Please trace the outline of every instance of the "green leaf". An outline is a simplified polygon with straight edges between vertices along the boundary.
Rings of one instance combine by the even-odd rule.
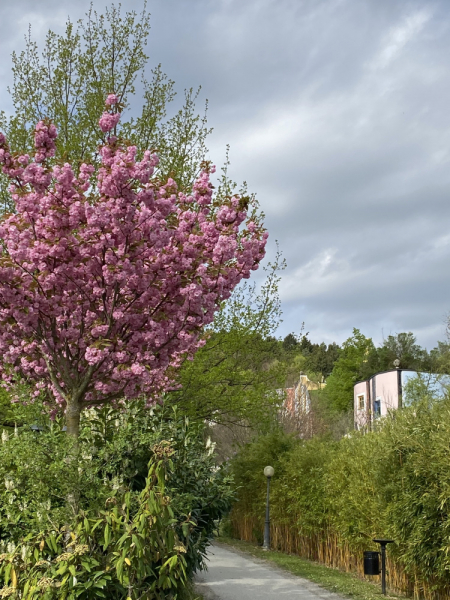
[[[109,544],[110,540],[110,529],[109,524],[106,524],[104,531],[104,542],[103,549],[106,550]]]
[[[51,550],[53,550],[56,554],[58,551],[57,545],[53,534],[50,534],[47,539],[47,544]]]

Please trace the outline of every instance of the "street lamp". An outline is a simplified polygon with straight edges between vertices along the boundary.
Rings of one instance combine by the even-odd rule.
[[[274,474],[274,469],[270,466],[266,466],[264,469],[264,474],[267,479],[267,490],[266,509],[266,513],[264,535],[263,550],[270,550],[270,506],[269,502],[270,496],[270,481]]]

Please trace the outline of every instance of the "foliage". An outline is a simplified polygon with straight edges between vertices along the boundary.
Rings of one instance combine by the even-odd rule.
[[[36,122],[45,119],[53,120],[60,132],[56,157],[76,165],[88,160],[97,165],[97,149],[106,139],[96,125],[103,110],[104,97],[113,92],[117,93],[122,104],[131,106],[131,111],[125,113],[119,133],[138,148],[139,157],[146,148],[157,148],[160,159],[159,169],[163,180],[172,174],[181,190],[188,189],[198,173],[206,152],[205,141],[211,130],[207,128],[206,119],[197,113],[196,104],[199,91],[187,90],[181,107],[168,119],[167,112],[175,97],[174,83],[163,72],[159,64],[151,72],[151,78],[147,79],[144,72],[148,59],[145,49],[150,29],[150,18],[144,2],[143,12],[139,15],[131,11],[121,15],[120,5],[107,8],[104,14],[99,14],[91,8],[84,19],[75,24],[68,20],[63,35],[49,30],[41,53],[29,31],[23,52],[12,54],[13,84],[11,90],[14,113],[9,120],[4,113],[0,113],[0,129],[6,131],[13,146],[23,154],[31,151],[28,132],[32,130]],[[0,193],[3,206],[9,210],[13,209],[6,179],[0,177]],[[135,107],[132,101],[138,84],[143,105]]]
[[[241,516],[258,518],[260,514],[264,514],[265,498],[265,489],[266,483],[263,474],[264,467],[270,464],[274,469],[278,480],[285,471],[285,462],[286,458],[295,445],[294,437],[285,435],[277,429],[270,433],[258,436],[251,442],[242,447],[231,461],[231,470],[239,498],[238,505]],[[262,529],[257,528],[252,531],[252,535],[262,544]]]
[[[16,382],[18,372],[28,381],[36,384],[36,394],[45,390],[48,399],[66,408],[68,433],[78,436],[80,412],[84,407],[139,396],[143,391],[151,398],[171,386],[170,370],[178,366],[183,355],[191,355],[198,347],[201,328],[212,321],[218,306],[243,278],[248,278],[263,256],[267,235],[258,219],[256,207],[248,211],[249,197],[214,197],[207,163],[188,196],[178,191],[173,178],[165,181],[152,177],[158,157],[146,150],[141,161],[136,161],[136,147],[127,145],[111,134],[100,151],[102,165],[94,179],[94,165],[82,163],[77,173],[69,163],[51,165],[57,134],[55,126],[42,121],[36,126],[34,161],[27,155],[12,155],[4,136],[0,133],[0,163],[11,181],[11,190],[17,213],[5,218],[0,225],[2,248],[0,256],[0,349],[3,353],[2,376],[8,382]],[[111,94],[106,99],[107,110],[99,120],[100,129],[109,133],[115,127],[120,117],[117,95]]]
[[[291,332],[284,338],[282,344],[283,348],[286,352],[290,352],[295,350],[298,348],[299,344],[297,337],[294,333]]]
[[[232,470],[238,483],[257,473],[250,486],[242,485],[238,491],[239,500],[233,508],[232,519],[235,532],[245,539],[258,539],[254,532],[263,531],[265,482],[262,471],[270,455],[276,454],[283,443],[287,449],[282,455],[282,468],[276,469],[272,484],[271,513],[275,546],[286,551],[298,551],[301,555],[349,570],[361,569],[362,550],[374,549],[371,539],[381,536],[393,539],[397,543],[390,548],[390,582],[393,587],[404,592],[421,589],[427,597],[447,595],[450,588],[448,539],[450,532],[450,483],[449,476],[450,398],[436,402],[428,395],[413,406],[396,412],[395,417],[382,419],[376,430],[365,435],[355,432],[336,442],[329,439],[297,440],[293,445],[290,437],[283,442],[279,437],[273,442],[267,437],[256,440],[245,448],[232,462]]]
[[[341,348],[334,342],[328,345],[323,342],[319,344],[311,342],[308,337],[309,332],[298,336],[293,333],[288,334],[282,341],[282,348],[287,353],[295,356],[300,354],[305,360],[302,363],[302,368],[311,376],[315,377],[319,376],[319,381],[322,377],[326,378],[330,375],[336,362],[340,356]]]
[[[327,378],[331,373],[341,353],[341,349],[337,343],[332,343],[327,345],[323,342],[320,344],[313,344],[311,351],[304,350],[303,354],[306,358],[306,369],[311,372],[322,374],[324,378]]]
[[[76,464],[68,440],[61,431],[62,422],[49,422],[37,405],[30,405],[25,416],[28,422],[38,420],[34,429],[24,426],[8,437],[4,435],[0,450],[0,480],[5,481],[5,489],[0,492],[1,507],[0,532],[2,551],[0,573],[3,595],[23,593],[22,598],[51,597],[171,598],[196,570],[203,568],[203,559],[216,519],[220,519],[229,508],[232,495],[228,478],[222,469],[215,467],[213,448],[203,437],[203,425],[191,424],[174,409],[146,409],[143,400],[128,410],[119,412],[109,407],[86,412],[83,419]],[[73,505],[66,497],[75,489],[77,493],[77,512],[73,514]]]
[[[201,567],[206,548],[213,535],[214,523],[229,511],[232,494],[230,490],[230,479],[225,470],[215,466],[214,445],[209,438],[204,440],[205,425],[183,416],[177,407],[165,407],[146,410],[145,403],[141,400],[123,412],[106,407],[96,413],[96,420],[89,416],[89,424],[92,433],[87,438],[95,441],[97,459],[101,460],[103,477],[113,482],[118,477],[137,493],[143,489],[147,472],[147,465],[152,455],[151,449],[155,438],[169,440],[174,453],[172,460],[174,468],[168,475],[166,481],[166,491],[172,500],[172,507],[181,520],[189,518],[196,526],[190,534],[190,545],[186,554],[188,575]]]
[[[184,536],[180,539],[175,532],[176,520],[164,487],[166,468],[171,469],[170,456],[173,451],[169,444],[161,444],[154,451],[155,457],[150,465],[146,486],[137,499],[138,509],[133,511],[134,500],[130,492],[113,496],[106,501],[107,508],[93,517],[80,513],[70,531],[65,527],[50,531],[45,529],[36,535],[28,534],[16,548],[10,547],[8,552],[3,554],[0,569],[0,576],[3,581],[3,596],[17,597],[18,592],[24,600],[41,597],[54,598],[96,598],[100,597],[119,598],[167,598],[166,590],[176,591],[186,581],[186,561],[184,556],[192,523],[187,519],[183,524]]]
[[[327,385],[324,391],[329,406],[336,411],[345,411],[352,407],[353,403],[353,386],[357,381],[365,379],[368,374],[372,372],[371,365],[371,360],[374,355],[375,348],[371,339],[365,337],[359,330],[354,329],[351,337],[344,342],[340,356],[335,365],[331,374],[327,380]]]
[[[429,359],[426,351],[417,344],[415,336],[412,332],[399,333],[394,336],[390,335],[384,340],[382,346],[378,349],[379,371],[389,370],[393,368],[394,360],[398,359],[400,362],[400,368],[422,371],[430,370],[429,365]]]
[[[245,284],[238,287],[228,301],[222,305],[205,336],[207,342],[196,354],[192,361],[186,360],[181,368],[178,380],[180,388],[171,392],[168,400],[177,404],[186,414],[215,423],[244,423],[260,429],[273,419],[273,413],[281,400],[276,390],[283,387],[286,374],[286,365],[277,341],[273,336],[280,320],[280,303],[278,294],[279,270],[284,268],[284,263],[278,253],[273,263],[265,267],[267,276],[259,291],[254,285]]]
[[[4,388],[0,387],[0,425],[9,426],[14,426],[14,421],[12,420],[13,416],[13,412],[11,409],[11,400],[10,395]]]
[[[402,390],[402,406],[408,406],[429,403],[430,405],[434,402],[439,400],[442,396],[448,394],[449,382],[448,376],[442,374],[422,373],[416,373],[418,374],[408,379]]]
[[[431,365],[430,371],[437,373],[450,374],[450,343],[438,341],[437,346],[431,350],[429,354],[429,358]],[[447,331],[448,340],[450,338],[450,331]]]

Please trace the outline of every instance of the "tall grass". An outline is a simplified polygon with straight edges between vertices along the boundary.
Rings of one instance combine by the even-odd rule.
[[[388,584],[393,591],[428,600],[450,599],[450,399],[433,404],[425,400],[412,407],[396,413],[378,424],[377,430],[363,435],[357,432],[339,441],[325,439],[299,440],[277,433],[260,438],[245,447],[235,458],[232,466],[239,488],[237,501],[231,515],[232,531],[237,538],[260,543],[263,530],[266,482],[262,468],[269,463],[276,469],[271,488],[271,527],[272,545],[279,550],[300,555],[349,572],[363,573],[363,551],[379,549],[372,539],[381,536],[393,539],[397,542],[388,547]]]

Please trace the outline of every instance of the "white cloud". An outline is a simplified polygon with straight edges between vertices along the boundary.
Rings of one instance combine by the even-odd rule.
[[[280,288],[281,299],[287,302],[293,300],[303,303],[306,299],[329,294],[332,296],[336,291],[349,286],[356,286],[362,275],[368,276],[368,268],[359,269],[352,265],[351,260],[339,257],[337,249],[330,248],[321,251],[305,264],[290,271],[282,280]]]
[[[392,27],[384,37],[382,41],[382,48],[371,62],[371,67],[375,69],[383,69],[389,66],[402,52],[407,44],[417,36],[422,30],[426,24],[432,17],[432,13],[429,8],[416,11],[404,18],[400,24]]]

